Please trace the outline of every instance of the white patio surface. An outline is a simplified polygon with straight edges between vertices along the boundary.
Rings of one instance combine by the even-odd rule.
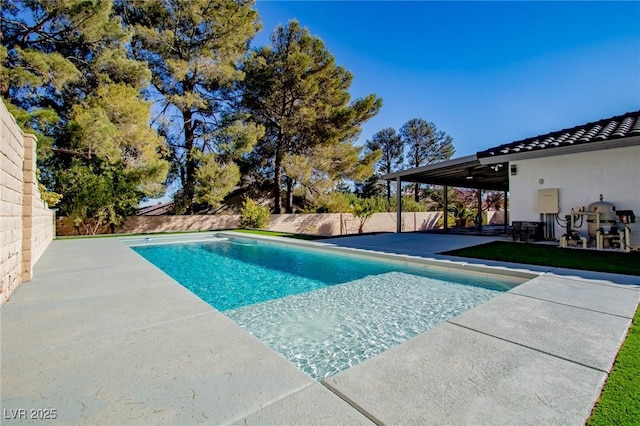
[[[310,378],[254,337],[142,258],[117,238],[55,240],[35,266],[33,281],[21,285],[1,310],[1,380],[2,424],[372,424],[582,424],[590,413],[640,300],[640,277],[490,263],[494,267],[530,271],[536,278],[386,352],[319,383]],[[487,262],[436,255],[442,251],[481,243],[498,238],[412,233],[327,239],[320,244],[415,256],[478,268]],[[30,416],[32,409],[55,409],[56,419],[45,422]]]

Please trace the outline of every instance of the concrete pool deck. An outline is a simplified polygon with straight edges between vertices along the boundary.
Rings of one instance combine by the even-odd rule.
[[[595,402],[640,300],[640,277],[491,263],[493,267],[530,271],[537,277],[484,304],[319,384],[131,250],[118,238],[55,240],[36,265],[32,282],[22,284],[1,310],[1,382],[2,424],[44,423],[31,415],[55,409],[56,424],[460,424],[583,424]],[[482,261],[455,258],[434,254],[442,251],[486,242],[500,238],[410,233],[326,239],[325,243],[377,252],[392,252],[476,266],[488,264]]]

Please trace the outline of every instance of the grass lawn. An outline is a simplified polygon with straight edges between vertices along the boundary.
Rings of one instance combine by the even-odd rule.
[[[593,251],[574,249],[560,249],[556,247],[545,245],[503,242],[490,243],[444,253],[448,255],[558,267],[633,275],[640,275],[640,253],[636,252],[629,253]],[[587,423],[588,426],[601,425],[640,425],[640,308],[638,308],[625,341],[622,346],[599,399]]]
[[[144,236],[142,237],[157,236],[174,235],[187,234],[191,234],[201,232],[213,232],[206,230],[197,230],[195,231],[160,231],[156,232],[134,233],[116,233],[104,234],[82,235],[55,236],[55,239],[60,240],[65,240],[96,238],[108,238],[137,237]]]
[[[314,240],[322,239],[326,238],[322,236],[303,234],[298,234],[282,232],[254,229],[233,229],[234,232],[254,234],[270,236],[286,237],[289,238],[307,240]]]
[[[588,426],[613,425],[640,425],[640,309],[638,309],[625,341],[616,359],[615,363],[598,401],[587,424]]]
[[[630,275],[640,275],[640,252],[623,253],[619,252],[576,249],[561,249],[556,246],[541,244],[532,244],[496,241],[489,243],[442,253],[448,255],[518,263],[558,267],[574,269],[615,273]]]
[[[97,238],[111,238],[130,237],[160,235],[169,235],[190,234],[200,232],[217,232],[215,231],[209,231],[206,230],[202,231],[184,231],[166,232],[144,233],[122,234],[119,233],[111,234],[81,235],[65,236],[59,236],[55,239],[74,239]],[[295,239],[310,240],[314,240],[326,238],[322,236],[281,232],[256,229],[230,229],[224,230],[218,230],[219,232],[226,231],[230,231],[262,235],[286,237]]]

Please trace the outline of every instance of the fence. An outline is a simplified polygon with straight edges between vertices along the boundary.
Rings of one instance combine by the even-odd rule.
[[[216,230],[238,228],[240,224],[239,215],[200,215],[178,216],[163,215],[161,216],[138,216],[128,218],[122,228],[118,229],[116,233],[144,233]],[[352,234],[357,234],[362,221],[354,215],[345,213],[332,213],[330,214],[288,214],[270,215],[270,221],[267,229],[275,231],[330,236]],[[401,230],[405,232],[430,230],[438,227],[438,221],[443,213],[440,212],[404,212],[402,216]],[[375,213],[363,223],[362,232],[395,232],[397,220],[395,211],[386,213]],[[59,218],[57,224],[57,235],[61,236],[72,235],[78,235],[78,231],[68,218]],[[503,224],[504,212],[490,212],[486,215],[489,224]],[[107,234],[110,229],[106,227],[100,231]]]

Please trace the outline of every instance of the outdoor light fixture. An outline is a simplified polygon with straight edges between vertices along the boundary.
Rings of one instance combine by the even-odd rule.
[[[512,177],[513,176],[517,175],[517,166],[514,164],[513,163],[510,167],[510,172]]]
[[[494,171],[495,172],[496,172],[501,168],[503,167],[503,164],[495,164],[489,167]]]

